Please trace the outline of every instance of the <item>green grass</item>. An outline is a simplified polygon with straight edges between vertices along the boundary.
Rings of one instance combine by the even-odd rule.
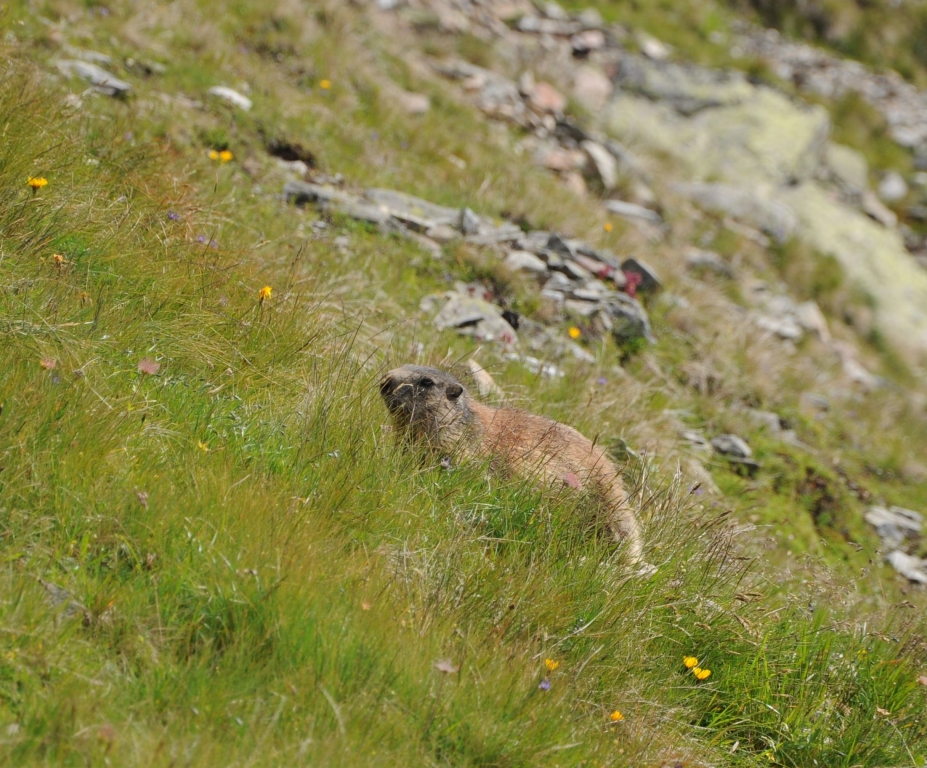
[[[459,278],[497,280],[530,310],[529,290],[482,255],[449,251],[440,262],[403,241],[336,218],[313,230],[316,215],[275,199],[283,178],[264,154],[262,132],[304,143],[328,172],[344,171],[352,183],[400,187],[442,202],[523,213],[533,224],[599,237],[598,213],[578,209],[549,176],[508,158],[509,143],[454,97],[405,71],[365,22],[333,3],[297,24],[283,6],[271,17],[246,3],[199,27],[195,16],[178,34],[176,67],[127,103],[89,98],[80,112],[60,107],[67,86],[42,81],[45,48],[10,47],[13,74],[0,82],[0,344],[0,762],[13,765],[664,765],[899,765],[924,760],[923,624],[908,614],[890,580],[878,596],[872,583],[888,573],[848,555],[838,538],[808,522],[819,501],[803,484],[808,466],[832,485],[840,476],[818,457],[799,456],[750,434],[769,471],[755,485],[718,463],[708,467],[725,495],[700,494],[659,449],[664,408],[689,408],[701,425],[726,426],[737,399],[766,402],[758,358],[736,338],[717,338],[652,307],[659,344],[616,369],[620,351],[605,343],[594,366],[566,363],[563,380],[545,381],[486,349],[479,352],[515,402],[647,452],[625,468],[646,525],[651,578],[634,577],[578,499],[489,475],[481,465],[443,471],[395,448],[375,386],[380,370],[418,355],[429,361],[461,359],[477,346],[434,331],[415,313],[419,298]],[[917,414],[859,447],[899,406],[888,394],[842,427],[796,418],[801,438],[824,456],[841,444],[851,478],[879,467],[872,491],[898,503],[920,504],[923,490],[898,473],[919,445]],[[250,72],[256,109],[245,117],[212,102],[179,122],[152,92],[199,91],[232,72]],[[392,111],[367,63],[349,67],[357,36],[407,86],[427,91],[436,105],[420,122]],[[698,355],[726,374],[717,395],[699,393],[682,383],[681,367]],[[764,506],[759,526],[781,520],[801,536],[793,545],[744,530],[753,507]],[[116,4],[94,32],[117,48],[129,10]],[[781,408],[797,408],[792,393],[813,374],[798,366],[782,372]],[[681,663],[694,654],[713,675],[699,684]],[[226,142],[237,159],[215,164],[205,152]],[[262,49],[243,54],[233,43],[253,32]],[[43,581],[73,595],[55,606]],[[24,180],[37,174],[50,184],[33,195]],[[842,489],[833,496],[857,514],[861,506]],[[304,86],[330,76],[332,94]],[[154,375],[139,371],[142,359],[159,363]],[[446,161],[447,152],[467,160],[464,169]]]

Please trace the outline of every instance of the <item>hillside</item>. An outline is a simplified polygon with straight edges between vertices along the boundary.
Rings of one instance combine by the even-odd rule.
[[[0,738],[0,760],[7,765],[927,766],[927,541],[927,158],[917,5],[828,3],[809,21],[807,4],[492,0],[205,2],[18,0],[0,8],[0,189]],[[517,406],[576,426],[617,460],[645,527],[645,568],[631,568],[583,497],[492,472],[477,462],[435,462],[397,446],[377,386],[384,371],[409,361],[453,370],[481,400]]]

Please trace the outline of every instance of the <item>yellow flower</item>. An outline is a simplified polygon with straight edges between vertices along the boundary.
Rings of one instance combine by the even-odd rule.
[[[571,339],[578,339],[581,335],[581,330],[575,326],[568,329],[568,333]]]
[[[259,300],[262,304],[266,300],[271,299],[272,295],[272,290],[271,286],[267,285],[260,290],[259,295]]]
[[[208,156],[211,160],[218,160],[220,156],[220,155],[218,151],[214,149],[213,149],[209,151]]]
[[[551,672],[556,670],[559,666],[560,662],[547,658],[544,663],[547,670]]]
[[[322,79],[319,84],[320,88],[324,90],[329,90],[331,87],[331,81],[327,79]]]
[[[230,150],[225,150],[221,151],[218,155],[219,159],[224,163],[228,162],[234,158],[233,154]]]
[[[606,232],[610,232],[613,230],[613,226],[611,222],[606,222],[604,225],[604,231]]]
[[[64,257],[60,254],[53,254],[53,260],[58,267],[64,263]]]
[[[42,177],[27,177],[27,184],[35,191],[44,187],[48,184],[47,178]]]
[[[610,721],[614,723],[614,722],[618,722],[624,719],[624,715],[618,710],[614,710],[610,715]]]
[[[697,658],[693,656],[688,656],[684,657],[683,662],[687,669],[692,669],[693,667],[697,667],[698,663],[699,663]]]
[[[696,666],[692,670],[697,680],[702,681],[708,678],[711,674],[711,670],[707,669],[703,669]]]
[[[197,443],[197,447],[202,451],[206,453],[208,453],[210,449],[207,443],[198,440]]]

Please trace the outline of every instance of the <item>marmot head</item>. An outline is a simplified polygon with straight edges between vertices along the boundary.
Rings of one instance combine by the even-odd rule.
[[[397,426],[407,430],[414,436],[424,438],[435,445],[446,446],[459,436],[460,429],[472,418],[464,388],[456,378],[436,368],[412,365],[404,365],[385,374],[380,384],[381,395]]]

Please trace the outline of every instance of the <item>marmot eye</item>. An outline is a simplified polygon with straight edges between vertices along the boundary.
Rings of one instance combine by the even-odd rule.
[[[420,386],[427,388],[434,386],[433,380],[429,378],[423,378],[420,382]]]

